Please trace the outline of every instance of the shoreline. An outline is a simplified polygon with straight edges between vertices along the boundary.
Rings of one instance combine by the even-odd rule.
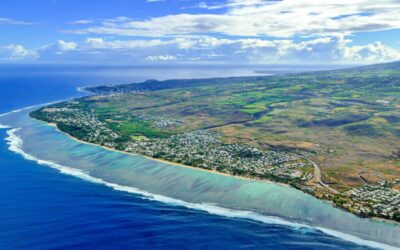
[[[290,185],[285,183],[275,182],[271,180],[265,179],[260,179],[230,174],[217,171],[186,165],[165,160],[157,158],[153,158],[149,156],[141,155],[116,149],[109,147],[93,143],[81,140],[63,131],[58,128],[57,124],[53,123],[50,123],[36,119],[37,118],[29,117],[35,120],[55,128],[59,132],[65,135],[71,139],[77,142],[85,144],[102,148],[111,151],[121,153],[138,157],[142,157],[150,160],[168,164],[171,165],[184,168],[187,168],[199,171],[207,172],[212,174],[216,174],[239,179],[251,181],[264,182],[278,185],[291,188],[298,189]],[[318,197],[312,196],[316,198]]]
[[[53,123],[49,123],[45,121],[39,120],[30,116],[30,118],[42,123],[48,126],[54,127],[57,131],[65,135],[76,142],[93,146],[103,148],[103,149],[119,153],[121,153],[138,157],[142,157],[150,160],[168,164],[169,165],[200,171],[207,172],[212,174],[216,174],[224,176],[250,181],[262,182],[272,184],[278,185],[284,187],[296,189],[317,199],[327,203],[333,207],[354,215],[360,218],[368,219],[376,221],[390,224],[400,226],[400,222],[384,218],[372,216],[365,216],[355,213],[354,213],[347,209],[339,206],[332,202],[332,200],[319,197],[308,191],[297,186],[265,179],[261,179],[242,176],[232,175],[214,170],[210,170],[186,165],[165,160],[137,154],[120,150],[105,146],[81,140],[63,131],[58,128],[57,124]]]
[[[395,244],[388,242],[382,241],[375,239],[371,239],[338,230],[333,229],[329,229],[329,227],[326,227],[314,225],[304,224],[300,221],[296,222],[295,220],[291,221],[292,220],[286,221],[291,218],[281,217],[284,224],[280,223],[280,217],[275,217],[271,215],[273,219],[275,218],[279,219],[271,222],[265,222],[262,218],[260,219],[250,216],[240,214],[241,211],[248,211],[246,210],[232,210],[235,212],[228,211],[228,212],[235,213],[233,217],[222,213],[210,212],[206,209],[195,207],[191,207],[190,205],[196,203],[187,203],[187,206],[185,201],[181,201],[184,203],[182,206],[192,209],[203,211],[220,216],[225,216],[229,217],[249,219],[249,220],[263,223],[283,225],[286,226],[293,226],[296,228],[304,226],[306,228],[313,228],[326,234],[349,242],[352,242],[358,245],[381,249],[397,249]],[[115,187],[120,185],[105,182],[101,179],[98,180],[102,181],[100,183],[112,188],[115,190],[120,191],[131,193],[132,191],[128,191],[116,188]],[[46,163],[38,163],[41,165],[49,166],[53,168],[59,169],[58,167],[50,166],[52,162],[43,161]],[[63,174],[72,175],[76,177],[83,178],[70,173],[65,173]],[[50,124],[45,122],[45,125],[54,127],[54,124]],[[79,141],[79,143],[88,144],[93,144],[91,143],[84,143],[76,139],[75,141]],[[26,154],[23,150],[18,154]],[[40,159],[29,159],[35,161],[40,161]],[[264,214],[260,213],[260,216],[269,216]],[[145,197],[148,193],[145,190]],[[154,198],[156,201],[161,201],[155,198]],[[53,164],[58,165],[57,162]],[[86,174],[87,176],[91,177],[90,175]],[[240,212],[236,214],[235,211]],[[137,192],[133,191],[136,195]],[[259,214],[256,212],[257,216]],[[144,194],[138,193],[142,195]]]

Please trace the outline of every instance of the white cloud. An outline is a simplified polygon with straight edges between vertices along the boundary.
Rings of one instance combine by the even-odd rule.
[[[59,40],[57,43],[60,49],[63,51],[73,50],[76,49],[77,45],[77,43],[73,42],[66,42],[62,40]]]
[[[245,0],[247,1],[239,0],[231,0],[221,4],[221,3],[210,5],[204,2],[202,2],[197,6],[200,8],[214,9],[233,8],[251,6],[259,6],[265,4],[267,4],[265,0]]]
[[[74,61],[155,63],[165,61],[197,61],[255,63],[325,63],[369,63],[400,60],[400,51],[378,42],[362,45],[353,45],[348,38],[353,33],[392,29],[400,29],[400,0],[394,0],[356,0],[339,1],[335,0],[245,0],[221,0],[202,2],[189,8],[202,8],[202,14],[178,14],[155,17],[144,20],[133,19],[128,17],[119,17],[97,21],[84,19],[73,21],[68,24],[81,24],[86,26],[68,26],[75,29],[68,32],[93,36],[79,42],[60,40],[53,44],[34,49],[26,49],[20,45],[0,46],[0,57],[4,60],[19,60],[36,58],[40,55],[40,60],[52,61],[57,60]],[[19,21],[0,17],[0,24],[29,24]],[[158,2],[163,0],[147,0],[147,2]],[[114,38],[118,36],[127,36],[123,38]]]
[[[0,60],[3,61],[8,61],[29,60],[33,60],[38,58],[39,57],[37,53],[35,51],[24,48],[22,45],[12,44],[10,45],[0,46]]]
[[[73,42],[69,42],[62,40],[58,40],[55,44],[45,45],[35,49],[35,52],[39,55],[41,60],[52,61],[57,61],[61,60],[68,61],[70,60],[70,55],[76,51],[74,50],[79,50],[80,45],[77,43]]]
[[[223,14],[182,14],[162,16],[139,21],[125,17],[105,20],[98,24],[88,28],[69,31],[78,34],[100,34],[130,36],[170,36],[196,34],[206,34],[217,33],[232,36],[258,36],[289,37],[298,35],[305,36],[323,36],[341,34],[349,34],[357,32],[365,32],[400,28],[400,2],[396,0],[382,0],[378,3],[374,0],[349,0],[345,1],[329,0],[305,0],[301,1],[295,0],[272,1],[266,0],[252,0],[246,1],[232,0],[220,5],[209,5],[204,2],[199,4],[198,7],[209,9],[225,9]]]
[[[68,24],[75,25],[82,25],[94,23],[94,21],[92,20],[82,19],[80,20],[79,20],[68,22]]]
[[[370,44],[363,46],[354,46],[349,48],[345,48],[345,58],[352,61],[359,62],[367,61],[371,62],[388,61],[400,60],[400,51],[386,46],[379,42],[375,42],[377,43]]]
[[[30,22],[29,22],[18,20],[8,18],[0,17],[0,25],[32,25],[36,23]]]
[[[158,39],[148,40],[131,40],[125,41],[117,40],[105,41],[104,39],[100,38],[87,38],[85,42],[85,44],[86,48],[97,49],[110,49],[119,50],[136,49],[154,47],[160,45],[165,45],[169,43],[167,42],[162,42],[162,41]]]
[[[277,63],[282,64],[289,63],[294,64],[301,63],[318,64],[361,63],[370,63],[400,60],[400,51],[386,46],[379,42],[358,46],[352,46],[350,41],[341,35],[311,39],[297,43],[291,40],[271,40],[255,38],[232,39],[207,36],[180,37],[165,39],[114,40],[99,38],[87,38],[84,42],[78,43],[59,41],[55,44],[38,50],[42,58],[50,60],[56,56],[63,56],[63,60],[82,61],[98,61],[121,63],[137,63],[171,61],[233,62],[242,63]]]
[[[174,56],[170,55],[159,55],[157,56],[148,56],[144,59],[147,61],[155,62],[164,61],[173,61],[178,59]]]

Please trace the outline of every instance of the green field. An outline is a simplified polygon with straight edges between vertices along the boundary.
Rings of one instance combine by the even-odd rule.
[[[204,129],[218,132],[225,143],[236,143],[248,145],[262,149],[281,149],[295,152],[304,151],[311,153],[313,160],[321,166],[323,179],[337,190],[343,191],[362,185],[365,180],[372,183],[382,180],[388,180],[400,176],[399,160],[400,140],[400,63],[392,63],[357,68],[320,72],[257,77],[218,78],[212,79],[153,81],[114,86],[104,86],[87,88],[98,95],[81,98],[73,106],[93,112],[96,118],[117,134],[120,141],[143,140],[154,138],[165,138],[182,133]],[[183,121],[173,125],[167,125],[175,120]],[[46,121],[52,118],[40,117]],[[61,107],[66,104],[52,105]]]

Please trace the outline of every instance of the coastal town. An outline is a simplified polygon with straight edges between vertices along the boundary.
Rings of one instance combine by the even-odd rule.
[[[391,181],[381,181],[374,185],[365,185],[361,187],[351,189],[345,193],[355,201],[363,205],[358,206],[357,212],[361,214],[367,214],[375,216],[379,215],[383,215],[388,218],[396,220],[400,220],[400,179],[396,179]]]
[[[148,136],[138,133],[133,134],[128,138],[117,132],[112,126],[116,121],[112,119],[102,120],[96,115],[94,110],[83,108],[78,101],[73,100],[64,103],[46,107],[32,113],[31,116],[57,125],[62,130],[81,140],[126,152],[185,165],[228,174],[252,178],[271,180],[283,183],[287,183],[293,186],[318,197],[332,202],[332,204],[361,216],[378,217],[396,220],[400,220],[400,179],[389,181],[382,181],[376,184],[352,188],[345,192],[341,193],[313,182],[315,165],[307,158],[313,156],[306,152],[294,152],[274,150],[268,150],[237,143],[225,143],[221,135],[213,130],[196,130],[179,133],[173,133],[157,137]],[[184,125],[184,120],[168,116],[164,116],[142,113],[134,118],[146,122],[149,128],[158,129],[172,129]]]
[[[128,140],[124,140],[105,123],[101,121],[90,111],[76,108],[76,102],[71,101],[64,107],[48,107],[41,110],[45,120],[55,123],[62,129],[71,128],[79,128],[71,131],[78,139],[131,153],[166,160],[172,162],[221,172],[229,174],[260,178],[272,178],[287,182],[294,180],[306,181],[312,178],[312,165],[300,155],[294,153],[272,150],[265,150],[241,144],[230,144],[222,142],[222,138],[218,133],[208,130],[198,130],[176,134],[163,138],[151,138],[141,135],[134,135]],[[151,122],[150,126],[156,128],[179,126],[184,121],[145,114],[138,116],[139,119]]]
[[[218,138],[218,133],[203,130],[196,130],[198,131],[189,132],[176,135],[163,139],[138,140],[127,143],[125,151],[148,156],[155,158],[159,158],[173,162],[188,165],[235,175],[250,176],[262,178],[271,175],[285,177],[289,179],[304,178],[302,169],[309,167],[307,164],[301,163],[298,155],[270,150],[266,151],[240,144],[226,144],[221,142]]]
[[[400,0],[77,0],[0,0],[0,250],[277,250],[400,250]]]

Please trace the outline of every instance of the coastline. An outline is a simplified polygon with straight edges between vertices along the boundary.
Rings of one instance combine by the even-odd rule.
[[[293,218],[276,215],[287,221],[298,221],[328,228],[340,225],[338,232],[351,234],[358,229],[363,232],[373,232],[375,224],[379,228],[389,228],[370,235],[365,234],[363,239],[370,239],[380,243],[381,238],[388,238],[389,233],[393,231],[398,233],[389,237],[393,240],[398,241],[399,230],[395,226],[385,225],[394,222],[377,217],[360,218],[342,208],[336,206],[327,200],[316,197],[312,194],[298,188],[279,188],[280,192],[257,192],[270,187],[287,186],[293,186],[280,183],[279,179],[271,181],[235,176],[235,172],[219,168],[215,171],[200,168],[195,163],[190,165],[190,154],[187,161],[170,162],[155,158],[149,153],[143,152],[151,157],[144,156],[140,153],[134,154],[122,151],[124,150],[136,152],[134,147],[130,148],[120,147],[113,144],[100,145],[101,140],[67,130],[59,122],[59,126],[63,131],[54,126],[42,121],[39,123],[30,118],[27,111],[20,114],[12,114],[1,119],[0,123],[11,124],[9,129],[0,130],[5,137],[11,136],[6,131],[20,127],[15,133],[22,141],[21,147],[27,153],[37,157],[38,161],[27,160],[23,159],[16,161],[16,166],[10,169],[11,172],[17,170],[21,177],[27,176],[28,180],[33,178],[24,172],[32,170],[42,179],[46,180],[46,173],[69,182],[67,188],[61,184],[61,189],[70,190],[72,197],[76,196],[87,202],[89,198],[100,198],[102,202],[113,209],[117,206],[111,206],[109,197],[104,198],[109,192],[118,202],[122,200],[122,207],[129,211],[133,215],[129,219],[137,215],[131,205],[132,201],[128,197],[141,198],[138,202],[141,208],[151,199],[150,206],[152,210],[157,213],[167,211],[168,215],[172,209],[183,210],[183,220],[177,222],[195,222],[193,214],[197,213],[196,206],[201,207],[200,214],[200,219],[207,217],[209,212],[201,205],[209,200],[217,200],[213,205],[245,211],[254,211],[266,216],[273,214],[261,209],[259,210],[253,208],[254,204],[265,209],[270,203],[277,213],[284,213],[284,209],[292,207],[291,213],[294,217],[297,211],[302,211],[302,203],[303,199],[306,204],[304,212],[299,212],[300,217]],[[288,236],[302,237],[309,234],[318,245],[319,242],[317,235],[313,231],[320,231],[313,226],[310,231],[301,229],[290,228],[289,234],[282,234],[275,224],[271,224],[264,227],[270,227],[284,237],[278,241],[290,242]],[[246,218],[233,219],[237,228],[243,226],[241,222],[250,220],[249,230],[245,228],[250,234],[247,238],[253,240],[251,236],[257,234],[257,226],[264,223]],[[179,198],[183,201],[195,203],[194,208],[189,208],[185,205],[177,205],[166,200],[155,198],[159,193],[171,198]],[[96,183],[85,177],[73,175],[80,172],[104,180],[104,183]],[[21,159],[22,154],[8,150],[5,143],[4,148],[5,157],[9,155],[17,159]],[[67,167],[71,167],[71,172],[44,164],[45,160]],[[225,222],[227,215],[213,213],[211,217],[218,224],[220,217]],[[96,212],[96,206],[92,206],[93,202],[89,208],[81,207],[89,216]],[[113,210],[114,214],[110,213],[108,218],[116,217],[120,218],[125,214],[120,210]],[[25,188],[28,199],[42,190],[29,189]],[[235,202],[248,201],[241,207],[231,206],[230,200]],[[130,186],[148,192],[143,194],[129,191]],[[277,196],[288,204],[279,203],[269,196]],[[87,195],[78,188],[81,184],[90,191]],[[56,193],[61,200],[63,199],[72,204],[68,198]],[[286,193],[293,193],[302,200],[294,199]],[[120,185],[128,190],[121,190],[112,184]],[[204,230],[213,234],[213,228],[209,227]],[[100,190],[99,194],[90,192],[92,189]],[[204,198],[196,195],[201,192],[205,193]],[[35,216],[41,210],[29,212]],[[240,185],[236,183],[242,183],[243,189],[235,189]],[[339,245],[340,241],[335,238],[333,243]],[[322,171],[326,168],[318,160]],[[295,244],[302,245],[301,239],[297,238],[299,240]],[[49,185],[49,191],[57,189]],[[259,235],[264,238],[265,229]],[[24,163],[29,164],[28,168],[22,167]],[[230,192],[225,191],[227,186],[231,188]],[[47,185],[52,183],[50,178],[50,182],[41,182]],[[41,192],[44,197],[49,196],[45,192]],[[349,236],[337,236],[344,239]],[[311,216],[306,216],[311,209]],[[171,227],[167,230],[173,234]],[[323,240],[328,236],[322,234]],[[313,154],[309,158],[316,159]],[[243,181],[239,179],[249,179],[249,181]],[[372,221],[382,221],[382,223],[376,223]],[[148,221],[152,218],[143,217]],[[228,196],[234,192],[235,196]],[[179,196],[182,192],[186,196]],[[62,211],[62,204],[55,204],[60,206]],[[20,183],[11,180],[11,183]],[[23,187],[28,185],[21,183]],[[191,237],[188,231],[187,236]],[[156,155],[155,157],[165,157]],[[254,186],[258,188],[248,188]],[[79,209],[79,204],[75,205]],[[318,216],[322,214],[327,216]],[[228,185],[232,183],[236,185]],[[238,236],[243,237],[244,234]]]
[[[220,216],[248,219],[254,221],[270,224],[275,224],[297,228],[313,228],[327,234],[361,246],[367,246],[380,249],[398,249],[395,247],[397,243],[394,244],[374,239],[370,239],[351,234],[327,227],[309,224],[296,221],[288,221],[279,217],[260,214],[256,212],[244,210],[232,210],[228,208],[219,207],[212,204],[198,204],[164,196],[165,195],[155,195],[139,189],[117,184],[110,183],[98,178],[90,176],[89,174],[79,171],[74,171],[68,167],[49,161],[39,159],[25,152],[17,146],[18,147],[10,150],[22,155],[26,159],[35,161],[42,165],[57,169],[64,174],[70,175],[92,182],[104,185],[118,191],[139,194],[149,198],[148,199],[168,203],[172,201],[173,204],[197,210],[203,211]],[[7,133],[10,136],[15,136],[14,132]],[[54,124],[46,124],[44,125],[54,127]],[[8,145],[14,145],[11,140],[7,140],[12,144]],[[21,128],[15,128],[12,130],[17,130]],[[92,143],[83,143],[88,144],[92,145]],[[82,144],[79,140],[75,140]]]
[[[286,183],[275,182],[271,180],[265,179],[260,179],[236,175],[232,175],[214,170],[210,170],[202,168],[195,167],[169,161],[157,158],[153,158],[149,156],[141,155],[116,149],[109,147],[93,143],[81,140],[63,131],[58,128],[57,124],[53,123],[50,123],[31,117],[30,118],[45,124],[46,125],[53,127],[59,132],[65,135],[71,139],[77,142],[94,146],[102,148],[106,150],[112,151],[129,155],[141,157],[151,160],[176,166],[206,172],[240,179],[253,181],[270,183],[282,186],[292,188],[296,188]]]
[[[303,189],[299,186],[297,186],[279,182],[277,182],[267,179],[261,179],[236,175],[232,175],[214,170],[210,170],[191,166],[186,165],[165,160],[137,154],[120,150],[113,148],[89,142],[81,140],[63,131],[58,128],[57,124],[53,123],[49,123],[29,116],[30,118],[40,122],[48,126],[54,127],[57,131],[65,135],[69,138],[79,143],[85,144],[93,146],[102,148],[106,150],[112,151],[129,155],[141,157],[154,161],[160,162],[179,167],[191,169],[229,177],[245,180],[252,181],[268,183],[278,185],[283,187],[292,188],[296,189],[317,199],[327,203],[331,206],[349,213],[361,218],[374,220],[375,221],[391,224],[398,226],[400,226],[400,222],[397,221],[379,217],[361,215],[353,212],[343,207],[336,205],[332,200],[323,198],[318,196],[313,193],[308,191],[307,189]]]

